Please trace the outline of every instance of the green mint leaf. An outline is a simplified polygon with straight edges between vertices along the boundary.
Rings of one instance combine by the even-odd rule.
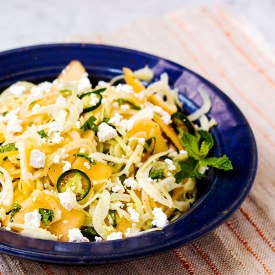
[[[42,223],[43,223],[47,226],[49,223],[50,222],[53,220],[54,216],[54,211],[49,209],[41,208],[39,208],[39,214],[41,215],[41,219]]]
[[[200,161],[199,164],[202,166],[209,166],[214,167],[218,169],[221,169],[225,171],[232,170],[233,168],[231,161],[229,160],[227,156],[223,155],[222,157],[214,157],[206,158]]]
[[[37,131],[37,132],[41,138],[48,138],[49,137],[45,132],[44,130],[39,130],[41,131]]]
[[[10,214],[10,222],[13,222],[13,218],[16,213],[19,212],[22,207],[20,204],[16,203],[15,202],[12,206],[11,210],[6,214]]]
[[[10,143],[0,146],[0,153],[8,152],[12,151],[16,151],[18,150],[15,145],[15,143]]]
[[[150,171],[149,173],[149,177],[153,179],[160,179],[164,177],[164,170],[162,169],[157,169],[159,170]]]
[[[83,236],[89,239],[90,241],[94,241],[95,240],[95,236],[99,236],[99,235],[94,228],[95,227],[89,226],[82,226],[81,228],[81,232]]]
[[[200,150],[199,146],[200,138],[200,134],[196,133],[196,136],[194,136],[190,134],[187,132],[185,132],[180,129],[179,130],[181,138],[182,144],[187,152],[189,156],[197,160],[201,159],[200,158]]]
[[[200,150],[200,154],[201,158],[205,158],[206,157],[213,146],[214,144],[214,140],[212,136],[209,132],[202,130],[198,131],[198,132],[200,136],[200,143],[201,141]]]
[[[82,130],[85,131],[89,129],[94,131],[95,132],[99,131],[98,130],[98,126],[94,123],[96,120],[97,119],[93,116],[89,117],[88,119],[81,127]]]
[[[89,161],[89,163],[94,165],[97,163],[90,157],[88,156],[90,155],[83,153],[76,153],[78,154],[74,154],[74,156],[79,157],[85,158],[85,159]]]

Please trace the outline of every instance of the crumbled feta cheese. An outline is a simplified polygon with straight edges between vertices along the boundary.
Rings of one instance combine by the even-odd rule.
[[[79,154],[80,153],[86,153],[86,148],[80,148]]]
[[[63,125],[59,122],[57,121],[53,121],[49,123],[49,133],[56,132],[62,132],[64,129]]]
[[[45,165],[46,156],[45,153],[40,151],[41,150],[35,149],[34,148],[31,152],[30,159],[30,165],[34,168],[38,168],[36,169],[43,168]]]
[[[98,130],[97,134],[100,142],[104,142],[111,139],[116,137],[117,135],[117,133],[115,129],[110,126],[106,123],[102,123],[98,126]]]
[[[102,238],[97,236],[95,236],[95,242],[101,242],[102,240]]]
[[[77,204],[76,198],[76,194],[68,187],[65,192],[61,193],[58,193],[58,197],[62,206],[69,211],[74,208]]]
[[[38,96],[43,94],[43,92],[47,93],[51,91],[52,84],[49,82],[43,82],[36,86],[34,86],[31,88],[30,93],[33,95]]]
[[[123,185],[122,184],[119,178],[117,177],[115,181],[114,183],[113,181],[113,185],[111,189],[114,193],[116,193],[120,191],[124,191]]]
[[[62,162],[64,165],[62,169],[63,171],[64,172],[70,169],[71,169],[71,163],[68,161],[62,161]]]
[[[172,174],[173,173],[169,172],[167,174],[168,177],[172,176]]]
[[[166,165],[167,163],[168,165],[168,169],[169,171],[173,171],[176,170],[176,167],[171,159],[167,158],[165,160]]]
[[[106,88],[110,86],[111,85],[107,82],[103,81],[99,81],[98,83],[98,87],[99,86],[103,88]]]
[[[133,189],[138,189],[139,187],[138,182],[132,177],[128,177],[130,178],[125,179],[124,184],[126,187],[129,187]]]
[[[118,102],[115,102],[112,104],[114,108],[118,108],[119,106]]]
[[[123,208],[124,206],[124,204],[122,202],[118,201],[117,202],[111,203],[111,207],[109,207],[113,210],[116,210],[120,208]]]
[[[85,168],[90,169],[91,167],[89,162],[84,162],[84,164],[83,164]]]
[[[61,95],[60,94],[56,100],[55,104],[59,106],[62,106],[66,104],[67,103],[66,98]]]
[[[39,228],[40,226],[41,219],[41,215],[39,213],[37,209],[36,208],[33,212],[29,212],[25,213],[24,218],[24,224],[35,227]]]
[[[181,155],[185,155],[186,156],[188,154],[186,150],[180,150],[179,153]]]
[[[135,222],[139,222],[139,214],[136,210],[131,207],[129,207],[128,210],[129,213],[132,221]]]
[[[111,233],[111,234],[107,236],[107,240],[112,240],[121,239],[122,237],[122,232],[115,232]]]
[[[17,118],[19,117],[15,116],[13,117],[12,118],[8,120],[7,127],[7,132],[12,133],[18,133],[22,132],[23,129],[21,125],[22,121]]]
[[[80,92],[91,88],[91,84],[87,73],[85,73],[81,78],[78,83],[78,89]]]
[[[75,124],[75,125],[77,128],[81,128],[81,124],[80,121],[76,121]]]
[[[40,110],[41,106],[39,104],[35,104],[32,109],[32,112],[36,112]]]
[[[145,143],[145,139],[143,138],[139,138],[138,141],[139,144],[144,145]]]
[[[161,107],[153,105],[152,108],[154,112],[162,116],[161,117],[161,118],[163,122],[167,125],[171,123],[171,115],[162,109]]]
[[[162,228],[168,224],[167,216],[166,215],[162,210],[161,208],[154,208],[152,212],[153,216],[154,216],[154,220],[152,221],[152,225],[155,225],[157,227]]]
[[[61,157],[60,156],[56,154],[55,156],[54,154],[54,158],[53,163],[57,164],[58,163],[60,162]]]
[[[4,228],[8,231],[11,231],[11,227],[7,226]]]
[[[169,150],[168,148],[168,155],[169,157],[173,157],[177,156],[177,151],[175,151],[175,150],[170,148]]]
[[[122,106],[120,107],[122,111],[128,111],[130,108],[128,104],[122,104],[124,105],[120,105]]]
[[[108,122],[110,124],[114,124],[115,125],[120,122],[123,117],[118,113],[115,113],[113,117],[112,116]]]
[[[95,106],[97,103],[98,105],[98,103],[100,100],[96,94],[91,94],[90,97],[91,101],[90,99],[90,106]]]
[[[125,234],[124,232],[125,236],[125,237],[129,237],[131,233],[131,228],[127,228]]]
[[[200,174],[204,174],[209,168],[206,166],[199,166],[198,171]]]
[[[13,84],[9,89],[9,92],[14,95],[16,96],[20,96],[26,92],[27,91],[26,87],[18,83],[17,84]]]
[[[74,229],[70,229],[68,233],[69,241],[72,242],[89,242],[89,239],[83,236],[79,228],[72,228]]]
[[[60,136],[60,132],[54,132],[53,135],[52,140],[51,138],[52,143],[57,144],[61,143],[61,142],[64,138]]]
[[[119,84],[115,87],[115,91],[118,93],[129,93],[127,94],[133,93],[133,89],[131,85],[125,84]]]

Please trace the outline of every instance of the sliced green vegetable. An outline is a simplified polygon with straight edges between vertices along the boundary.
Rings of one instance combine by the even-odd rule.
[[[171,117],[172,120],[174,124],[176,129],[180,128],[182,131],[186,132],[190,132],[188,133],[193,134],[195,133],[195,129],[191,121],[181,112],[175,112]]]
[[[185,161],[179,162],[182,170],[175,175],[176,181],[178,183],[182,181],[183,179],[193,177],[200,178],[206,176],[200,173],[199,171],[201,167],[207,167],[209,166],[226,171],[234,169],[231,163],[227,156],[217,157],[212,157],[206,158],[214,144],[214,140],[211,134],[208,132],[201,130],[197,132],[193,135],[182,130],[180,130],[180,134],[182,143],[185,149],[188,153],[189,158]]]
[[[8,152],[12,151],[16,151],[18,150],[15,144],[16,143],[10,143],[0,146],[0,153]]]
[[[96,120],[97,119],[93,116],[92,116],[87,119],[87,120],[81,127],[82,130],[85,131],[89,129],[94,131],[95,132],[99,131],[98,130],[98,126],[94,123]]]
[[[76,194],[76,198],[78,202],[87,196],[91,188],[91,182],[89,178],[83,171],[76,169],[71,169],[61,174],[57,181],[57,189],[59,193],[61,193],[65,192],[68,187]]]
[[[48,138],[49,137],[44,130],[39,130],[41,131],[37,131],[37,132],[41,138]]]
[[[111,218],[112,222],[112,226],[114,227],[118,226],[117,225],[115,214],[115,210],[109,210],[109,214]]]
[[[16,203],[15,202],[12,206],[11,210],[6,214],[10,214],[10,222],[13,222],[13,218],[15,214],[21,210],[22,206],[20,204]]]
[[[82,226],[81,228],[81,232],[83,236],[87,238],[91,241],[94,241],[96,236],[100,236],[99,235],[96,231],[94,227],[90,226]]]
[[[149,177],[153,179],[160,179],[164,177],[164,171],[163,169],[159,169],[157,170],[151,170],[149,173]]]
[[[62,95],[62,96],[67,97],[67,96],[71,96],[73,92],[71,90],[67,89],[64,89],[59,91]]]
[[[97,163],[90,157],[88,156],[90,155],[83,153],[76,153],[78,154],[74,154],[74,156],[84,158],[87,160],[88,160],[89,163],[94,165]]]
[[[151,152],[154,151],[156,142],[156,138],[154,137],[152,137],[150,138],[145,141],[144,148],[143,152],[145,153],[149,151]]]
[[[8,114],[8,111],[6,111],[0,114],[0,115],[4,117]]]
[[[80,95],[79,98],[81,99],[83,103],[83,113],[89,112],[93,110],[94,110],[100,106],[103,98],[101,93],[105,91],[107,89],[105,88],[90,92]],[[94,101],[96,102],[93,102]]]
[[[130,101],[124,98],[118,98],[120,99],[116,100],[116,103],[117,101],[119,106],[125,103],[130,105],[131,108],[135,110],[141,110],[141,107],[136,105]]]
[[[41,220],[43,224],[47,226],[49,223],[50,221],[51,223],[54,217],[54,211],[50,209],[40,208],[39,209],[39,213],[41,216]]]

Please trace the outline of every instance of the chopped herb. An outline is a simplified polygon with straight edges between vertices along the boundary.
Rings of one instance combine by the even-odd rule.
[[[154,137],[152,137],[148,139],[145,141],[144,149],[143,152],[145,153],[149,151],[150,149],[150,151],[154,151],[156,142],[156,138]],[[152,144],[153,141],[153,148],[150,148]]]
[[[164,171],[163,169],[160,169],[156,170],[150,171],[149,176],[150,178],[155,179],[160,179],[164,177]]]
[[[11,210],[6,214],[10,214],[10,222],[13,222],[13,218],[16,213],[19,212],[22,207],[20,204],[16,203],[15,202],[12,206]]]
[[[189,157],[186,161],[179,162],[182,170],[175,175],[176,180],[177,184],[186,178],[195,177],[200,178],[206,176],[199,172],[199,168],[209,166],[226,171],[234,169],[230,161],[227,156],[217,157],[212,157],[206,158],[214,144],[214,140],[211,134],[205,131],[201,130],[192,135],[179,129],[180,134],[182,143],[185,149],[188,153]]]
[[[117,101],[119,106],[125,103],[130,105],[132,109],[137,110],[141,110],[141,107],[136,105],[128,100],[124,98],[118,98],[120,99],[116,100],[116,103]]]
[[[49,223],[50,221],[51,223],[54,217],[54,211],[49,209],[41,208],[39,208],[39,212],[41,216],[41,220],[43,224],[44,223],[47,226]]]
[[[83,153],[76,153],[78,154],[74,154],[74,156],[79,157],[85,158],[85,159],[89,161],[89,163],[94,165],[97,163],[90,157],[88,156],[90,155]]]
[[[89,117],[88,119],[81,127],[82,130],[85,131],[89,129],[94,131],[97,132],[98,130],[98,126],[94,123],[96,120],[97,119],[93,116]]]
[[[108,123],[110,119],[111,118],[105,118],[101,121],[107,123]]]
[[[81,228],[81,232],[83,236],[87,238],[91,241],[94,241],[95,240],[95,236],[99,236],[99,235],[96,231],[94,227],[90,226],[82,226]]]
[[[112,220],[112,226],[114,227],[118,226],[117,225],[115,214],[115,210],[109,210],[109,214]]]
[[[8,113],[8,111],[4,111],[6,112],[1,113],[1,116],[5,117]]]
[[[12,151],[16,151],[18,150],[15,145],[15,143],[10,143],[0,146],[0,153],[8,152]]]
[[[64,89],[59,91],[62,95],[62,96],[66,96],[64,97],[72,95],[73,92],[71,90],[67,89]]]
[[[37,131],[37,132],[40,136],[42,138],[48,138],[49,137],[45,132],[44,130],[39,130],[41,131]]]
[[[121,183],[125,183],[124,182],[126,178],[126,175],[124,174],[120,176],[119,179],[121,182]]]

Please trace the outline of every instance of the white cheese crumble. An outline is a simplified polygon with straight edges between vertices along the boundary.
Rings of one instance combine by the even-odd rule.
[[[62,132],[64,129],[63,125],[59,122],[57,121],[53,121],[49,123],[49,133],[55,132],[59,131],[57,132]]]
[[[167,125],[171,123],[171,116],[168,112],[164,111],[161,107],[153,105],[152,108],[154,112],[162,116],[161,117],[161,118],[163,122]]]
[[[76,198],[76,194],[68,187],[65,192],[61,193],[58,193],[58,197],[62,206],[69,211],[74,208],[77,204]]]
[[[54,132],[53,134],[52,141],[51,139],[52,143],[57,144],[61,143],[61,142],[64,138],[60,136],[60,132]]]
[[[181,155],[185,155],[186,156],[188,154],[186,150],[180,150],[179,153]]]
[[[153,216],[154,216],[154,220],[152,221],[152,225],[155,225],[157,227],[162,228],[168,224],[167,216],[166,215],[162,210],[161,208],[154,208],[152,212]]]
[[[63,161],[61,162],[65,165],[62,167],[62,171],[64,172],[69,170],[70,168],[71,170],[71,163],[68,161]]]
[[[128,177],[130,178],[125,179],[124,184],[125,186],[133,189],[138,189],[139,187],[138,182],[132,177]]]
[[[56,154],[57,155],[54,155],[53,163],[57,164],[58,163],[60,162],[61,157],[60,156]]]
[[[110,83],[106,82],[101,80],[101,81],[98,82],[98,86],[103,87],[101,88],[106,88],[110,86]]]
[[[31,152],[30,159],[30,165],[34,168],[38,168],[36,169],[43,168],[45,165],[46,156],[45,153],[40,151],[41,150],[35,149],[34,148]]]
[[[78,89],[80,92],[91,88],[91,84],[87,73],[85,73],[81,78],[78,83]]]
[[[91,167],[89,162],[84,162],[84,164],[83,164],[85,168],[90,169]]]
[[[122,104],[124,105],[120,105],[122,106],[120,107],[122,111],[128,111],[130,108],[131,107],[127,104]]]
[[[98,130],[97,134],[100,142],[104,142],[111,139],[116,137],[117,135],[117,133],[115,129],[110,126],[106,123],[102,123],[98,126]]]
[[[115,125],[120,122],[123,117],[118,113],[115,113],[113,117],[112,116],[108,122],[110,124],[114,124]]]
[[[48,82],[44,82],[36,86],[34,86],[31,88],[30,93],[33,95],[38,96],[43,94],[43,92],[47,93],[51,91],[52,83]]]
[[[139,222],[139,214],[136,210],[131,207],[130,208],[129,206],[128,211],[130,215],[131,220],[134,222]]]
[[[14,95],[16,96],[20,96],[26,92],[27,91],[25,86],[22,85],[18,83],[17,84],[13,84],[9,89],[9,92]]]
[[[112,189],[111,187],[112,192],[116,193],[120,191],[124,191],[123,185],[122,184],[119,178],[116,178],[116,179],[113,183]]]
[[[72,242],[89,242],[89,239],[83,236],[79,228],[72,228],[74,229],[70,229],[68,233],[69,241]]]
[[[97,103],[98,105],[98,103],[100,100],[96,94],[90,94],[90,106],[95,106]]]
[[[61,106],[66,105],[67,101],[66,102],[66,98],[65,98],[61,95],[60,94],[56,100],[55,104],[59,106]]]
[[[204,174],[209,168],[206,166],[199,166],[198,171],[200,174]]]
[[[173,171],[176,170],[176,167],[171,159],[167,158],[165,160],[166,165],[167,163],[168,165],[168,169],[169,171]]]
[[[115,91],[118,93],[129,93],[127,94],[133,93],[133,89],[131,85],[125,84],[119,84],[115,87]]]
[[[121,239],[122,237],[122,232],[115,232],[111,233],[111,234],[107,236],[107,240],[112,240]]]
[[[17,118],[19,117],[15,116],[13,117],[12,118],[8,120],[7,127],[7,132],[12,133],[18,133],[22,132],[23,129],[21,125],[22,121]]]
[[[24,224],[35,227],[39,228],[40,226],[41,220],[41,216],[36,208],[33,212],[27,212],[24,216]]]
[[[95,242],[99,242],[102,241],[102,238],[97,236],[95,236]]]
[[[76,121],[75,124],[75,125],[78,129],[81,128],[81,124],[80,121]]]

